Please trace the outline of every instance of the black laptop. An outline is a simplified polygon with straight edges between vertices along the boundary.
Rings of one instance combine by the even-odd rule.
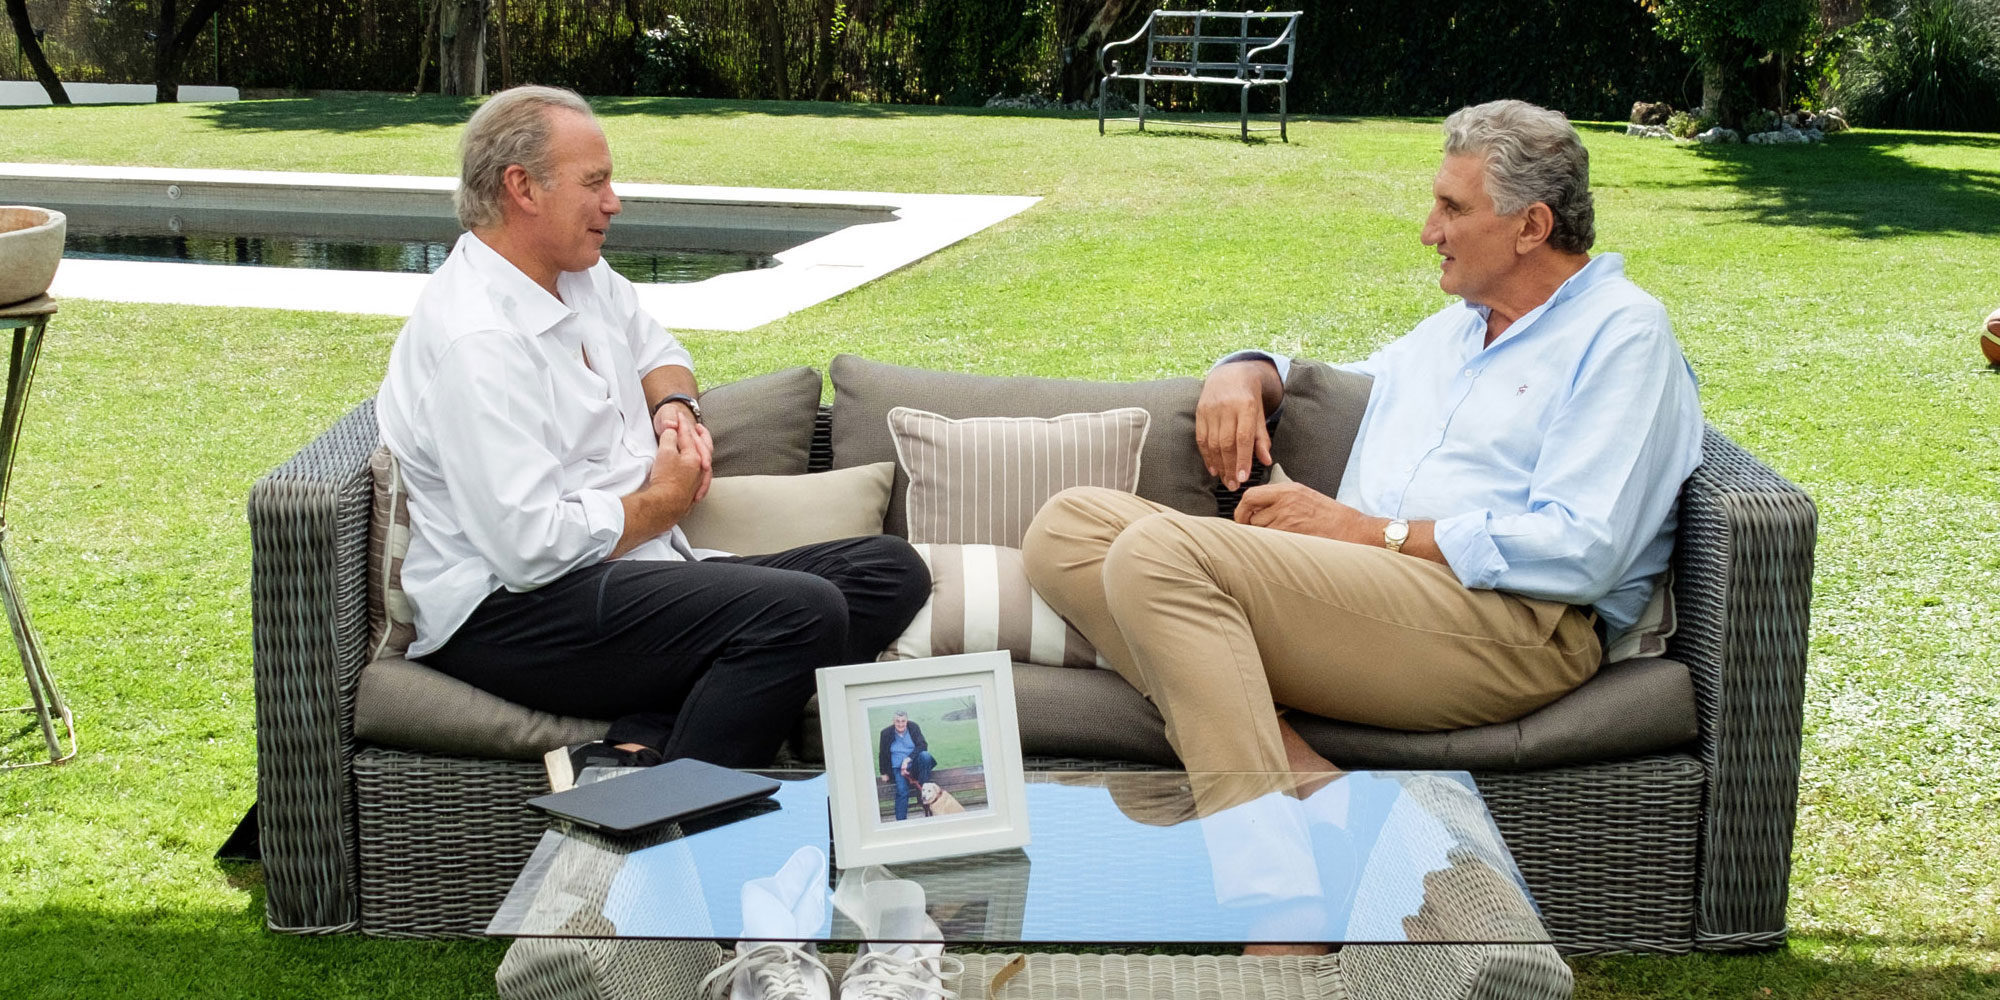
[[[526,804],[555,817],[594,829],[611,833],[630,834],[768,798],[780,787],[776,780],[690,759],[678,759],[629,775],[591,783],[528,800]]]

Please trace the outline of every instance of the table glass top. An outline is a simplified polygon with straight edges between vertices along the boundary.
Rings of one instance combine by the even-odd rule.
[[[1349,943],[1546,943],[1550,940],[1518,871],[1469,775],[1462,772],[1353,772],[1307,781],[1288,775],[1151,772],[1030,772],[1026,785],[1031,841],[1025,849],[845,871],[817,859],[832,855],[824,774],[767,770],[782,786],[770,800],[636,837],[610,837],[562,824],[547,832],[486,931],[498,936],[849,942],[894,939],[869,907],[871,881],[904,880],[922,887],[922,904],[950,945]]]

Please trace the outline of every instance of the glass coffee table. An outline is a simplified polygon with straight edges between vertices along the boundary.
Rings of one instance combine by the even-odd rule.
[[[890,866],[889,875],[918,883],[946,944],[968,967],[958,986],[962,999],[1022,997],[1304,997],[1568,997],[1571,975],[1553,948],[1531,897],[1470,776],[1462,772],[1352,772],[1303,781],[1290,775],[1098,771],[1028,773],[1026,789],[1032,842],[1025,849]],[[546,833],[486,931],[516,939],[497,977],[503,996],[693,997],[702,977],[725,957],[715,942],[765,939],[746,932],[741,902],[743,883],[772,876],[803,846],[833,854],[823,773],[765,771],[781,783],[772,800],[632,838],[612,838],[560,823]],[[826,957],[839,973],[839,948],[871,939],[849,911],[831,904],[821,926],[781,938],[833,946]],[[1251,946],[1329,946],[1330,954],[1244,957]],[[836,856],[822,891],[836,904],[838,880],[864,874],[839,870]],[[1073,953],[1104,948],[1204,952],[1176,955]],[[996,988],[992,977],[1011,964],[1019,972]]]

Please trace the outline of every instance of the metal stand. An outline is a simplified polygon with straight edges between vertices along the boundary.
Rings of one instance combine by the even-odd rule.
[[[12,347],[9,359],[4,410],[0,415],[0,597],[22,663],[32,703],[10,711],[35,714],[49,753],[46,761],[0,764],[0,770],[62,763],[76,756],[77,748],[73,717],[45,663],[21,596],[19,586],[4,551],[6,531],[5,504],[15,451],[24,421],[24,412],[48,319],[58,308],[53,300],[46,296],[0,308],[0,330],[12,330]],[[67,753],[63,748],[63,738],[67,738]],[[57,722],[63,731],[59,739]]]

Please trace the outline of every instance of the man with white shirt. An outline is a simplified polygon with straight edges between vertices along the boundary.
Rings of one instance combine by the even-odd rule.
[[[751,558],[695,552],[676,524],[708,492],[713,441],[701,418],[690,354],[638,305],[631,283],[611,270],[599,255],[611,218],[619,212],[608,145],[587,104],[569,91],[525,86],[494,96],[471,117],[461,142],[462,170],[455,206],[467,232],[427,285],[396,343],[376,405],[382,439],[400,463],[411,515],[411,540],[402,575],[417,625],[409,656],[518,704],[564,715],[616,720],[602,742],[550,751],[553,783],[565,787],[583,765],[647,765],[685,756],[729,766],[767,765],[813,692],[816,667],[871,660],[900,633],[929,594],[926,566],[900,538],[860,537]]]
[[[1625,278],[1619,254],[1588,255],[1595,233],[1586,149],[1563,115],[1517,101],[1496,101],[1451,115],[1422,242],[1442,254],[1442,290],[1462,298],[1349,370],[1373,376],[1373,388],[1336,498],[1294,483],[1248,489],[1232,521],[1184,516],[1125,493],[1070,490],[1045,505],[1023,544],[1035,588],[1163,713],[1169,738],[1189,771],[1267,772],[1330,769],[1280,718],[1275,705],[1397,730],[1445,730],[1513,720],[1557,699],[1595,674],[1605,641],[1634,625],[1669,561],[1679,486],[1701,460],[1702,422],[1694,381],[1661,304]],[[1197,443],[1211,472],[1233,489],[1248,479],[1253,459],[1271,462],[1265,418],[1281,406],[1290,359],[1253,350],[1230,355],[1209,372],[1197,409]]]

